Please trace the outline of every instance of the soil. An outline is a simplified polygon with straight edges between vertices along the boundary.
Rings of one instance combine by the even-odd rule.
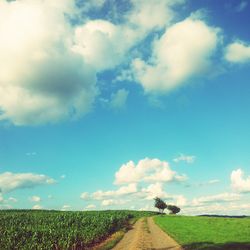
[[[143,218],[138,220],[134,225],[132,229],[127,232],[123,238],[112,250],[183,250],[183,248],[176,242],[158,227],[154,222],[152,217],[147,218]]]

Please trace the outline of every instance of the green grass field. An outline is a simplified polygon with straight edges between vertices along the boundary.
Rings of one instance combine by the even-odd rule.
[[[114,233],[127,227],[130,220],[135,220],[140,217],[156,215],[156,213],[150,212],[128,211],[96,211],[74,212],[52,211],[46,211],[42,210],[38,211],[32,210],[6,210],[4,211],[0,211],[0,250],[59,250],[70,249],[74,250],[79,249],[92,249],[93,246],[101,242]]]
[[[181,216],[155,216],[155,221],[159,226],[179,243],[186,249],[202,250],[213,249],[240,250],[250,249],[250,218],[225,218],[203,217]]]

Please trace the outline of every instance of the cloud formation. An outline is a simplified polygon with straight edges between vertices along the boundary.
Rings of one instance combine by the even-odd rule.
[[[42,199],[38,196],[33,196],[28,199],[32,202],[40,202],[41,200]]]
[[[1,57],[0,66],[0,93],[1,97],[0,104],[0,120],[9,120],[18,125],[49,123],[55,122],[69,118],[70,119],[75,118],[89,111],[97,93],[95,85],[96,80],[94,71],[84,62],[83,58],[72,51],[72,28],[67,20],[65,13],[69,15],[74,11],[73,1],[57,1],[40,0],[36,1],[24,0],[22,1],[0,1],[0,23],[5,25],[0,25],[0,32],[1,36],[0,45],[0,53]]]
[[[154,159],[147,158],[140,160],[136,165],[132,160],[122,165],[119,170],[115,174],[115,184],[118,185],[129,183],[146,182],[168,182],[175,181],[179,182],[185,180],[187,176],[180,175],[171,169],[168,162],[159,160],[160,159]]]
[[[250,62],[250,44],[247,44],[241,41],[237,41],[230,44],[226,47],[225,54],[225,58],[228,62],[235,63],[245,63]]]
[[[50,185],[55,183],[55,180],[47,176],[30,173],[18,173],[6,172],[1,174],[0,175],[0,189],[3,193],[7,193],[13,191],[17,189],[29,188],[33,188],[37,186],[44,185]]]
[[[32,209],[37,210],[43,209],[44,208],[40,205],[37,204],[33,206]]]
[[[200,205],[208,203],[223,202],[229,202],[236,201],[240,200],[241,196],[240,194],[234,193],[222,193],[220,194],[213,195],[207,196],[202,196],[198,198],[193,199],[192,204],[195,205]]]
[[[90,199],[99,200],[111,198],[124,196],[130,194],[136,193],[137,191],[137,185],[133,183],[130,184],[126,186],[123,186],[121,187],[116,190],[106,191],[99,190],[90,195],[89,193],[85,192],[80,195],[81,199],[88,200]]]
[[[187,177],[183,175],[178,175],[175,171],[171,170],[167,162],[156,159],[144,158],[146,159],[140,160],[137,165],[132,161],[129,162],[121,166],[121,167],[115,175],[115,185],[120,185],[113,190],[103,191],[102,189],[92,193],[84,192],[80,195],[80,198],[86,201],[90,200],[99,202],[101,206],[115,206],[126,207],[130,204],[137,204],[151,202],[156,196],[166,200],[166,202],[183,206],[187,203],[187,199],[182,194],[168,194],[165,189],[165,183],[175,181],[180,182],[186,179]]]
[[[181,154],[179,156],[173,159],[173,161],[177,163],[183,161],[190,164],[194,162],[196,157],[191,155],[187,155]]]
[[[174,1],[164,0],[149,0],[145,1],[141,0],[131,0],[133,7],[127,16],[128,22],[143,32],[147,32],[154,29],[158,29],[166,27],[172,21],[175,16],[176,13],[172,10],[172,7],[178,5],[182,4],[186,2],[185,0],[178,0]]]
[[[129,49],[137,43],[141,37],[135,30],[126,25],[116,25],[110,22],[110,21],[98,19],[99,20],[91,20],[81,26],[79,26],[75,29],[74,40],[74,45],[72,48],[72,50],[83,57],[86,63],[90,65],[97,71],[101,71],[111,69],[116,66],[120,64],[124,59]]]
[[[232,171],[231,176],[231,185],[234,190],[239,192],[246,193],[250,192],[250,176],[244,178],[244,173],[242,169],[239,169]]]
[[[75,1],[61,0],[13,1],[1,0],[0,5],[0,32],[0,54],[2,59],[0,63],[0,120],[7,120],[16,125],[33,125],[59,122],[65,120],[76,119],[91,111],[95,101],[102,92],[98,84],[103,72],[109,70],[116,70],[119,65],[122,74],[115,79],[120,81],[128,78],[141,84],[146,93],[163,94],[187,84],[190,78],[203,74],[208,69],[215,51],[220,41],[219,29],[208,25],[201,16],[192,14],[185,20],[174,23],[178,14],[174,7],[184,5],[186,0],[173,1],[169,0],[131,0],[130,9],[116,13],[119,17],[119,22],[105,14],[105,0],[86,1],[76,6]],[[248,47],[242,44],[236,48],[228,45],[226,59],[232,61],[247,60],[235,54],[242,54],[241,50],[247,51]],[[125,104],[128,94],[128,90],[122,89],[112,95],[111,106],[115,107],[121,107]],[[88,16],[92,10],[100,14],[94,19]],[[245,1],[241,1],[241,8],[245,8]],[[151,43],[146,39],[154,40],[152,46],[147,46]],[[246,52],[244,57],[249,59]]]
[[[216,28],[208,26],[204,21],[190,17],[185,20],[175,24],[166,29],[165,33],[158,39],[156,39],[153,45],[151,58],[147,62],[137,57],[132,64],[132,69],[134,73],[135,80],[143,86],[144,90],[148,93],[166,93],[185,84],[191,77],[199,75],[207,70],[211,63],[211,58],[219,42],[219,30]]]
[[[92,204],[90,204],[86,206],[86,209],[95,209],[96,207],[96,205]]]

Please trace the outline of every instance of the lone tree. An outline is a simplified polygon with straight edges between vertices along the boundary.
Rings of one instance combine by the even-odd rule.
[[[163,213],[164,209],[167,208],[167,204],[161,199],[159,197],[155,197],[157,198],[154,198],[155,204],[154,206],[159,209],[159,212],[162,213]]]
[[[170,212],[170,214],[175,214],[179,213],[181,209],[178,207],[174,205],[167,205],[167,208]]]

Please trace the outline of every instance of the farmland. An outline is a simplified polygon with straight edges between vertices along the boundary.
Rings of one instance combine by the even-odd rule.
[[[166,232],[178,242],[186,249],[193,249],[197,250],[214,249],[241,250],[250,249],[250,218],[225,218],[203,217],[181,216],[158,216],[154,218],[157,225],[158,225]]]
[[[124,229],[129,223],[131,219],[135,220],[138,218],[153,215],[156,213],[150,212],[124,211],[87,211],[73,212],[34,210],[7,210],[5,211],[0,211],[0,250],[15,249],[21,250],[46,249],[88,249],[101,242],[115,232]]]

